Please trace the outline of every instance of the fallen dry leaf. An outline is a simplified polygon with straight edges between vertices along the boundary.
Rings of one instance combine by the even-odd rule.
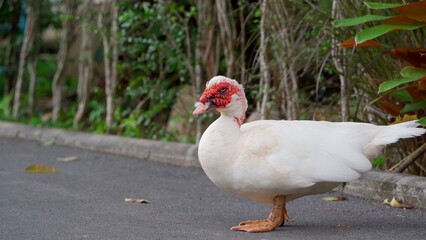
[[[57,161],[68,162],[73,161],[79,159],[75,156],[68,156],[64,157],[59,157],[58,156]]]
[[[379,42],[371,40],[366,41],[362,43],[356,44],[355,39],[353,38],[351,38],[344,41],[345,42],[340,43],[339,47],[342,48],[350,48],[357,47],[355,48],[370,47],[382,47],[382,43],[381,45]]]
[[[148,200],[139,198],[125,198],[125,202],[130,203],[144,203],[149,204],[150,202]]]
[[[343,210],[339,208],[325,208],[326,210],[339,212],[343,212]]]
[[[55,143],[54,139],[47,139],[49,140],[42,141],[40,145],[43,147],[47,147],[53,145]]]
[[[396,124],[410,121],[417,120],[418,120],[418,118],[416,114],[411,115],[409,114],[404,114],[404,115],[402,118],[399,116],[398,115],[392,124]]]
[[[330,197],[326,197],[322,198],[322,200],[327,201],[343,201],[347,200],[347,198],[343,196],[332,196]]]
[[[25,172],[30,173],[56,173],[58,172],[57,168],[48,166],[40,165],[29,165],[25,170]]]
[[[390,202],[388,199],[385,199],[383,203],[384,204],[386,204],[396,208],[410,209],[414,208],[414,206],[410,206],[410,205],[403,204],[397,201],[395,197],[394,196]]]
[[[350,226],[347,224],[337,224],[336,227],[341,228],[347,228]]]

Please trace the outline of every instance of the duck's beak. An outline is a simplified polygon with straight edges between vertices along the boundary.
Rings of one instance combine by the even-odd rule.
[[[198,102],[195,105],[196,109],[193,112],[193,116],[196,117],[197,117],[202,114],[210,110],[215,109],[215,105],[210,101],[208,101],[204,103]]]

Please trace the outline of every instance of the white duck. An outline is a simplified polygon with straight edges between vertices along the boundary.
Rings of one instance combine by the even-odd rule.
[[[303,196],[322,193],[332,190],[340,183],[355,180],[364,172],[370,170],[371,166],[369,159],[374,158],[386,144],[394,143],[401,138],[407,138],[424,134],[426,130],[421,128],[415,128],[419,125],[413,121],[390,126],[377,126],[372,124],[347,122],[335,123],[320,121],[290,121],[262,120],[243,124],[247,107],[247,102],[243,88],[237,81],[221,76],[216,76],[209,81],[192,115],[197,116],[215,108],[221,113],[220,117],[208,127],[201,138],[199,145],[198,154],[202,168],[214,184],[225,190],[262,203],[273,203],[273,209],[268,219],[242,222],[230,230],[253,232],[264,232],[272,230],[289,220],[286,210],[286,202],[290,201]]]

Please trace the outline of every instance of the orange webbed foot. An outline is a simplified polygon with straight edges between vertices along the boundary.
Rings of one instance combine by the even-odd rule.
[[[286,221],[288,222],[289,218],[286,211],[285,204],[285,196],[280,196],[274,197],[273,204],[273,208],[271,213],[267,219],[246,221],[242,222],[237,226],[232,227],[231,230],[236,231],[243,231],[252,233],[261,232],[267,232],[271,231],[280,226]]]

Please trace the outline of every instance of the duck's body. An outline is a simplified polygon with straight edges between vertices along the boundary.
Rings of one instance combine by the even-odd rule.
[[[221,112],[221,116],[204,132],[199,144],[199,159],[203,169],[213,183],[225,190],[243,196],[261,203],[273,203],[275,207],[269,218],[265,220],[245,222],[231,229],[253,232],[272,230],[284,220],[288,218],[285,208],[285,203],[303,196],[326,192],[336,187],[339,183],[355,180],[364,172],[370,170],[371,166],[369,159],[374,158],[386,144],[395,142],[400,138],[405,138],[423,134],[426,130],[415,127],[419,124],[411,122],[390,126],[380,126],[364,123],[339,123],[308,121],[286,121],[264,120],[243,124],[247,104],[243,89],[236,81],[219,76],[210,80],[197,108],[193,115],[198,115],[213,108]]]
[[[287,196],[287,201],[306,195],[316,194],[329,191],[340,183],[355,180],[363,173],[371,169],[369,158],[374,158],[383,147],[383,143],[375,146],[374,141],[386,141],[385,136],[379,136],[390,129],[394,132],[396,126],[386,127],[362,123],[339,123],[308,121],[283,121],[267,120],[251,122],[240,126],[227,116],[221,116],[204,133],[199,145],[199,157],[201,165],[208,176],[216,185],[223,189],[262,203],[272,203],[273,198],[280,193]],[[377,136],[384,138],[384,140],[379,140]]]

